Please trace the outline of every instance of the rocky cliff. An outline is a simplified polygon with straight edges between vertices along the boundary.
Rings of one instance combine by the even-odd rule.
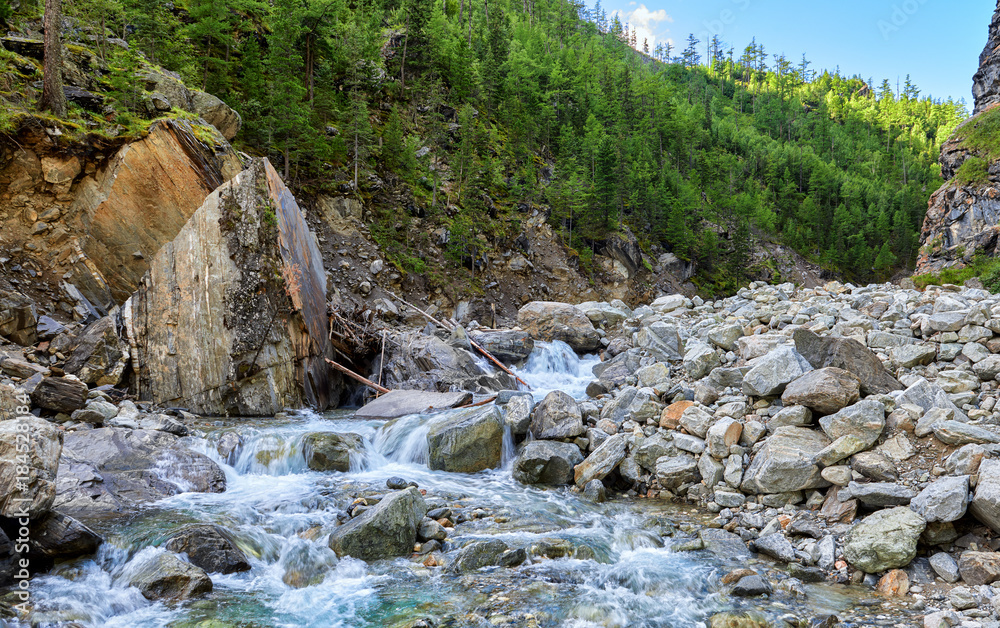
[[[324,358],[330,354],[327,326],[326,293],[327,277],[315,238],[294,199],[266,159],[259,160],[208,196],[175,238],[156,254],[138,290],[123,306],[138,367],[137,385],[140,398],[171,406],[180,406],[201,414],[254,416],[271,415],[285,408],[306,405],[326,409],[337,389]]]
[[[974,115],[959,126],[951,137],[943,146],[940,160],[942,176],[947,182],[931,196],[921,235],[922,248],[917,263],[917,273],[926,273],[969,262],[976,253],[996,256],[1000,223],[1000,132],[1000,111],[996,106],[1000,101],[1000,2],[990,26],[988,42],[980,57],[980,67],[973,77]]]

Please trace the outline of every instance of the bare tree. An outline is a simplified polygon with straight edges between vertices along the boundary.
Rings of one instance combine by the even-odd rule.
[[[66,116],[66,99],[64,94],[61,73],[62,63],[60,30],[61,14],[61,0],[45,0],[44,24],[44,45],[43,88],[40,109],[52,112],[55,116],[62,117]]]

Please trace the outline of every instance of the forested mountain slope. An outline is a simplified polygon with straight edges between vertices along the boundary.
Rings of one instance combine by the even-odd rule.
[[[376,0],[184,0],[171,4],[150,0],[79,0],[68,6],[67,32],[92,43],[107,69],[103,80],[112,106],[97,114],[73,107],[69,117],[92,128],[110,125],[138,134],[148,116],[129,81],[142,59],[179,73],[187,83],[223,98],[245,121],[234,144],[246,152],[269,155],[301,199],[346,194],[364,203],[371,234],[400,272],[428,273],[428,264],[474,266],[489,251],[512,248],[528,209],[540,208],[585,273],[610,236],[628,227],[646,254],[670,253],[696,264],[700,286],[731,291],[748,275],[752,239],[774,238],[846,278],[865,280],[885,277],[913,262],[928,196],[939,183],[939,147],[965,115],[963,105],[927,99],[908,81],[898,95],[886,80],[877,91],[860,78],[810,70],[805,57],[796,65],[753,41],[742,51],[727,50],[718,42],[695,42],[676,57],[659,47],[651,54],[639,52],[618,20],[568,1]],[[3,131],[15,134],[33,93],[16,89],[25,72],[2,55],[0,71],[5,77]],[[39,7],[25,3],[3,16],[14,29],[29,23]],[[428,252],[436,243],[444,246],[445,258],[435,260]]]

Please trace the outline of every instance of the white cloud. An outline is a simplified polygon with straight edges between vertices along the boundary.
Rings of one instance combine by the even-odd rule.
[[[673,23],[673,18],[663,9],[652,11],[643,4],[639,4],[634,10],[619,15],[621,20],[629,24],[630,31],[634,30],[636,34],[637,47],[641,49],[643,39],[647,40],[651,51],[655,48],[656,42],[672,41],[667,35],[669,30],[660,26],[664,23]],[[634,2],[628,6],[636,6]]]

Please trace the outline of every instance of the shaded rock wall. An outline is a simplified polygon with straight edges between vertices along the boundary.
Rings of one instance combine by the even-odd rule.
[[[973,86],[972,90],[975,104],[973,114],[978,114],[991,105],[1000,102],[1000,4],[999,2],[990,25],[988,41],[979,59],[980,66],[973,78]]]
[[[261,159],[208,196],[174,240],[163,247],[150,263],[150,270],[124,308],[138,356],[137,388],[141,398],[206,414],[254,416],[271,415],[284,408],[309,405],[323,410],[331,404],[331,392],[339,383],[323,360],[330,352],[326,326],[326,277],[318,247],[296,202],[269,163]]]

